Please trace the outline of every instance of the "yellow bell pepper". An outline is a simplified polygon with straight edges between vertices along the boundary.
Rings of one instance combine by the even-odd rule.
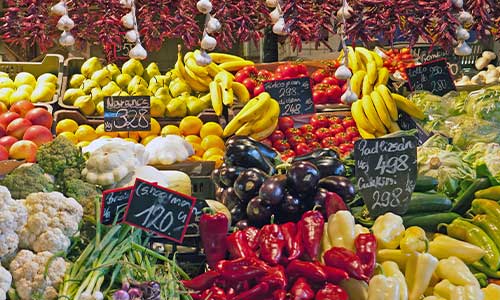
[[[410,253],[413,252],[427,252],[429,242],[427,238],[424,230],[420,227],[416,226],[413,226],[406,229],[403,237],[400,243],[400,249],[404,252]]]
[[[500,285],[494,284],[489,284],[488,286],[482,289],[483,292],[485,296],[484,300],[496,300],[500,299]]]
[[[328,220],[328,233],[330,241],[332,247],[342,247],[352,251],[354,250],[355,230],[355,220],[353,216],[350,212],[345,210],[341,210],[331,215]]]
[[[323,256],[325,252],[332,248],[329,237],[327,229],[328,228],[328,224],[325,223],[324,225],[324,229],[320,245],[320,254],[319,261],[324,264],[324,260]]]
[[[465,294],[465,298],[468,300],[484,300],[484,293],[481,289],[479,285],[466,285],[464,286],[463,286]]]
[[[437,274],[440,278],[449,280],[452,284],[457,285],[464,286],[469,285],[473,286],[480,287],[479,283],[476,278],[463,261],[456,257],[452,257],[445,259],[439,260],[436,271]]]
[[[452,238],[446,235],[438,234],[434,238],[429,244],[429,252],[431,254],[439,259],[447,258],[451,256],[457,257],[466,263],[466,264],[470,264],[480,260],[484,255],[485,251],[479,247],[469,243],[461,241],[457,239]]]
[[[396,249],[382,249],[377,251],[377,254],[376,259],[378,263],[382,263],[387,261],[391,261],[395,262],[398,266],[400,270],[404,272],[405,268],[406,268],[406,264],[411,254],[409,253],[403,253],[402,250]]]
[[[352,278],[351,278],[344,280],[339,283],[339,286],[346,291],[349,296],[349,299],[364,300],[368,300],[368,285],[365,281],[357,280]]]
[[[383,215],[378,217],[375,221],[372,227],[373,234],[375,235],[379,249],[396,249],[399,247],[401,239],[403,238],[405,229],[402,218],[395,214],[389,212]]]
[[[400,295],[399,284],[396,278],[383,275],[375,275],[370,279],[368,287],[368,300],[400,300]]]
[[[409,292],[409,300],[416,300],[420,299],[428,287],[433,274],[436,269],[438,264],[438,260],[433,256],[431,254],[414,252],[410,256],[405,269],[405,276],[407,281]]]
[[[403,273],[400,270],[396,262],[391,261],[387,261],[383,263],[382,262],[381,267],[384,275],[390,277],[394,278],[398,282],[399,288],[399,300],[407,300],[408,298],[408,290],[406,280]]]
[[[355,224],[354,228],[355,236],[356,238],[359,234],[363,234],[370,233],[370,230],[367,228],[359,224]]]

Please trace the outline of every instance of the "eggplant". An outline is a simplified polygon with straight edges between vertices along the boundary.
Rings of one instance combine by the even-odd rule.
[[[234,182],[241,172],[245,170],[245,168],[237,167],[227,167],[225,168],[221,168],[219,173],[219,177],[222,184],[226,186],[232,187],[234,184]]]
[[[315,165],[310,162],[305,161],[301,161],[293,163],[287,174],[287,183],[289,188],[298,196],[300,195],[303,196],[312,194],[316,189],[318,183],[320,179],[320,174],[318,169]]]
[[[268,160],[273,161],[278,158],[279,153],[272,148],[267,145],[247,136],[237,135],[233,135],[233,136],[229,138],[226,142],[226,147],[231,144],[236,143],[244,143],[257,147],[259,150]]]
[[[291,161],[293,162],[302,161],[311,161],[320,158],[325,157],[329,157],[339,159],[340,157],[338,153],[334,150],[329,148],[322,148],[313,151],[307,154],[306,154],[299,156],[293,157],[295,158]]]
[[[263,204],[262,198],[257,196],[250,200],[247,206],[246,211],[247,216],[249,223],[255,226],[259,227],[269,223],[270,219],[273,214],[273,210],[271,206]]]
[[[239,229],[239,230],[243,230],[249,227],[250,226],[248,221],[247,219],[243,219],[236,222],[235,227]]]
[[[237,196],[245,203],[259,194],[259,190],[263,183],[267,179],[267,174],[258,169],[252,168],[244,171],[238,176],[234,183],[234,189]]]
[[[331,157],[321,157],[311,161],[319,170],[320,172],[320,177],[323,178],[329,176],[345,176],[346,174],[346,168],[345,166],[339,159]],[[221,173],[222,175],[222,170]],[[222,181],[222,176],[221,179]]]
[[[241,200],[234,191],[236,190],[232,187],[231,187],[224,189],[224,190],[221,195],[221,200],[220,202],[226,206],[229,210],[236,205],[237,205],[243,202]]]
[[[281,204],[279,208],[279,212],[278,217],[280,223],[288,222],[290,221],[295,222],[299,220],[302,214],[305,210],[304,202],[300,198],[288,193],[285,196],[284,200]]]
[[[222,202],[222,195],[225,189],[226,188],[224,188],[217,186],[216,185],[215,194],[215,199],[220,202]]]
[[[319,187],[324,188],[329,191],[338,194],[346,203],[352,201],[355,197],[355,188],[351,181],[347,178],[342,176],[327,176],[329,177],[322,178],[319,182]]]
[[[216,186],[221,187],[228,187],[221,182],[220,173],[220,169],[217,168],[212,171],[210,176],[212,181]]]
[[[235,141],[226,145],[226,150],[224,160],[229,166],[235,166],[245,168],[256,168],[261,170],[270,175],[274,174],[276,170],[272,161],[267,158],[257,147],[245,142]]]
[[[287,176],[283,174],[275,175],[266,179],[261,186],[259,191],[259,195],[264,203],[264,204],[269,205],[275,206],[279,204],[284,200],[286,191],[287,181]]]
[[[245,204],[241,203],[238,203],[238,204],[234,206],[230,209],[231,219],[233,224],[234,224],[241,220],[246,218],[246,209]]]

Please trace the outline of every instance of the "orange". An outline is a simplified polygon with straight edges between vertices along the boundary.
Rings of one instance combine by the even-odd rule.
[[[76,145],[78,142],[78,140],[74,134],[74,133],[68,131],[64,131],[66,132],[63,132],[57,135],[59,136],[63,136],[69,140],[74,144]]]
[[[200,156],[192,155],[194,156],[190,156],[188,159],[188,161],[202,161],[202,158]]]
[[[204,153],[203,156],[204,161],[205,160],[208,160],[208,158],[215,155],[222,156],[224,155],[224,151],[219,148],[215,147],[207,149]]]
[[[119,133],[118,131],[118,136],[121,138],[128,138],[129,133],[125,131],[120,131]]]
[[[198,135],[203,125],[203,123],[200,118],[199,118],[195,116],[187,116],[182,119],[179,125],[179,128],[182,135]]]
[[[84,141],[88,141],[90,142],[98,138],[98,136],[95,131],[94,128],[89,125],[80,125],[76,131],[75,134],[75,135],[79,142]]]
[[[136,140],[132,138],[125,138],[124,141],[133,142],[133,143],[137,143],[137,140]]]
[[[195,152],[194,156],[195,155],[201,157],[202,157],[205,151],[201,146],[200,144],[195,143],[191,143],[191,145],[192,145]]]
[[[103,136],[98,137],[101,139],[111,139],[112,137],[107,135],[103,135]]]
[[[213,122],[208,122],[203,125],[200,131],[200,137],[203,138],[209,135],[215,135],[217,136],[222,137],[223,131],[222,126],[221,128],[220,124]]]
[[[118,132],[106,132],[104,128],[104,124],[99,124],[95,130],[96,134],[100,137],[105,136],[114,137],[118,137]]]
[[[202,140],[199,136],[195,135],[189,135],[185,137],[185,140],[190,143],[192,144],[196,143],[194,144],[201,144]]]
[[[181,135],[180,130],[177,126],[173,125],[165,125],[161,131],[161,135],[163,136],[168,135]]]
[[[140,132],[134,132],[130,131],[132,132],[128,132],[128,139],[131,139],[135,141],[136,142],[138,142],[140,138],[139,133]]]
[[[59,121],[56,126],[56,134],[58,135],[63,132],[69,132],[74,133],[78,128],[78,126],[77,122],[71,119],[64,119],[60,121]]]
[[[141,138],[145,138],[149,136],[154,135],[156,136],[160,134],[161,127],[159,123],[156,119],[152,118],[151,119],[151,127],[150,131],[141,131],[140,130],[139,135]]]
[[[219,155],[213,155],[209,157],[205,160],[210,161],[215,161],[215,167],[218,168],[222,165],[223,161],[223,156]]]
[[[225,144],[224,146],[224,142],[219,136],[213,135],[208,135],[202,139],[201,146],[206,150],[210,148],[216,147],[222,149],[220,150],[224,150]]]
[[[142,144],[145,146],[152,140],[158,136],[156,135],[152,135],[148,136],[144,138],[142,138],[141,143]]]

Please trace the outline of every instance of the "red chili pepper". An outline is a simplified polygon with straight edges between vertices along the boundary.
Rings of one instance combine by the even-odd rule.
[[[193,300],[203,300],[201,291],[200,293],[190,293],[190,297],[191,296]]]
[[[320,248],[320,243],[324,229],[324,219],[321,212],[312,210],[304,213],[301,220],[299,221],[298,226],[302,228],[298,229],[302,232],[302,239],[305,253],[309,256],[310,259],[314,261],[318,259],[319,252]]]
[[[285,270],[282,266],[278,265],[269,269],[267,275],[266,275],[259,280],[262,282],[267,282],[270,286],[270,287],[274,289],[276,288],[285,289],[288,283],[287,277],[285,274]]]
[[[252,250],[257,250],[258,246],[258,235],[260,231],[257,228],[253,227],[249,227],[245,229],[244,230],[244,234],[245,232],[247,242],[249,246]]]
[[[255,300],[261,298],[265,296],[269,293],[269,284],[265,282],[261,282],[256,285],[250,289],[240,294],[233,298],[233,300]]]
[[[272,295],[273,295],[273,300],[285,300],[286,298],[286,294],[287,294],[285,290],[275,290]]]
[[[236,271],[242,268],[243,267],[250,266],[254,264],[250,259],[246,258],[238,258],[240,259],[228,260],[223,260],[219,261],[216,265],[215,270],[221,273],[225,270],[231,270]]]
[[[323,288],[316,293],[315,300],[348,300],[349,296],[346,291],[345,291],[340,287],[336,285],[329,283],[327,283]]]
[[[201,241],[209,265],[212,269],[217,262],[225,258],[227,248],[226,237],[228,229],[228,218],[222,213],[217,213],[213,214],[209,213],[205,213],[200,217],[199,228]]]
[[[334,247],[329,250],[325,252],[324,256],[325,264],[332,267],[339,268],[346,271],[350,276],[356,279],[363,280],[367,281],[369,279],[364,274],[361,261],[359,257],[353,252],[347,249],[340,247]]]
[[[285,241],[281,230],[278,224],[270,224],[264,226],[261,230],[259,236],[260,258],[267,263],[271,265],[275,265],[279,263],[282,255],[282,251],[285,245]]]
[[[314,299],[315,294],[313,290],[310,285],[305,278],[301,277],[296,280],[290,291],[291,296],[290,300],[307,300]]]
[[[195,277],[190,280],[181,280],[182,283],[186,288],[195,290],[200,291],[205,290],[211,287],[220,276],[221,276],[219,272],[215,271],[208,271]]]
[[[226,295],[223,289],[220,288],[216,286],[214,286],[209,289],[205,290],[201,295],[202,299],[207,300],[226,300]]]
[[[289,276],[296,276],[303,277],[311,281],[318,282],[324,282],[327,277],[322,267],[312,262],[306,262],[298,260],[293,260],[288,264],[286,271]]]
[[[356,237],[355,242],[356,254],[360,259],[362,264],[363,272],[366,277],[371,278],[374,272],[376,265],[376,260],[377,244],[375,235],[371,233],[367,233],[363,234],[360,234]]]
[[[322,268],[326,275],[326,281],[330,283],[337,284],[341,282],[343,280],[345,280],[349,278],[349,274],[344,270],[324,265]]]
[[[285,241],[285,247],[287,251],[287,257],[288,261],[296,259],[300,257],[302,253],[302,240],[301,236],[297,236],[297,228],[296,224],[292,222],[289,222],[281,225],[281,230],[283,234]]]
[[[266,270],[260,267],[256,266],[244,266],[237,270],[235,270],[228,268],[224,268],[221,274],[222,276],[225,280],[234,281],[238,281],[251,280],[262,276],[266,274]]]
[[[232,258],[241,258],[253,256],[255,255],[254,251],[249,247],[246,237],[246,234],[242,231],[238,230],[227,237],[227,244],[228,250]]]
[[[325,202],[324,204],[326,212],[326,215],[329,216],[336,213],[337,211],[344,210],[348,210],[347,206],[341,197],[337,194],[333,192],[327,192],[327,197],[325,198]]]

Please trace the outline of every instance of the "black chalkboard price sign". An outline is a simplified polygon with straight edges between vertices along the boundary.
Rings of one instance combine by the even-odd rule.
[[[409,202],[416,183],[417,173],[417,156],[416,152],[417,148],[417,138],[410,136],[405,136],[401,137],[373,139],[365,140],[360,140],[355,143],[354,150],[356,186],[367,206],[369,212],[372,217],[376,217],[387,212],[392,212],[398,214],[403,214],[407,211]]]
[[[416,129],[417,131],[416,137],[417,137],[419,146],[421,145],[431,137],[431,134],[426,130],[419,124],[410,116],[404,112],[400,111],[399,114],[397,122],[401,130],[411,130]]]
[[[120,223],[122,222],[125,210],[132,192],[133,187],[127,187],[123,188],[104,191],[101,206],[101,224],[108,225],[112,225],[116,220],[116,224]]]
[[[125,213],[124,222],[131,225],[153,233],[161,237],[180,243],[182,242],[192,215],[196,199],[194,198],[143,180],[141,179],[136,179],[132,195],[129,200],[128,207]]]
[[[280,105],[280,116],[293,116],[298,115],[313,114],[315,110],[312,94],[311,81],[309,77],[305,77],[301,78],[297,78],[281,80],[277,80],[264,82],[264,90],[269,93],[273,99],[276,99]]]
[[[456,89],[454,82],[447,64],[446,59],[441,59],[429,62],[406,69],[408,77],[408,81],[411,91],[423,90],[428,91],[436,95],[442,96],[451,91],[457,90]]]
[[[150,103],[150,96],[112,96],[104,98],[104,123],[105,131],[109,132],[116,131],[149,131],[151,128]]]

